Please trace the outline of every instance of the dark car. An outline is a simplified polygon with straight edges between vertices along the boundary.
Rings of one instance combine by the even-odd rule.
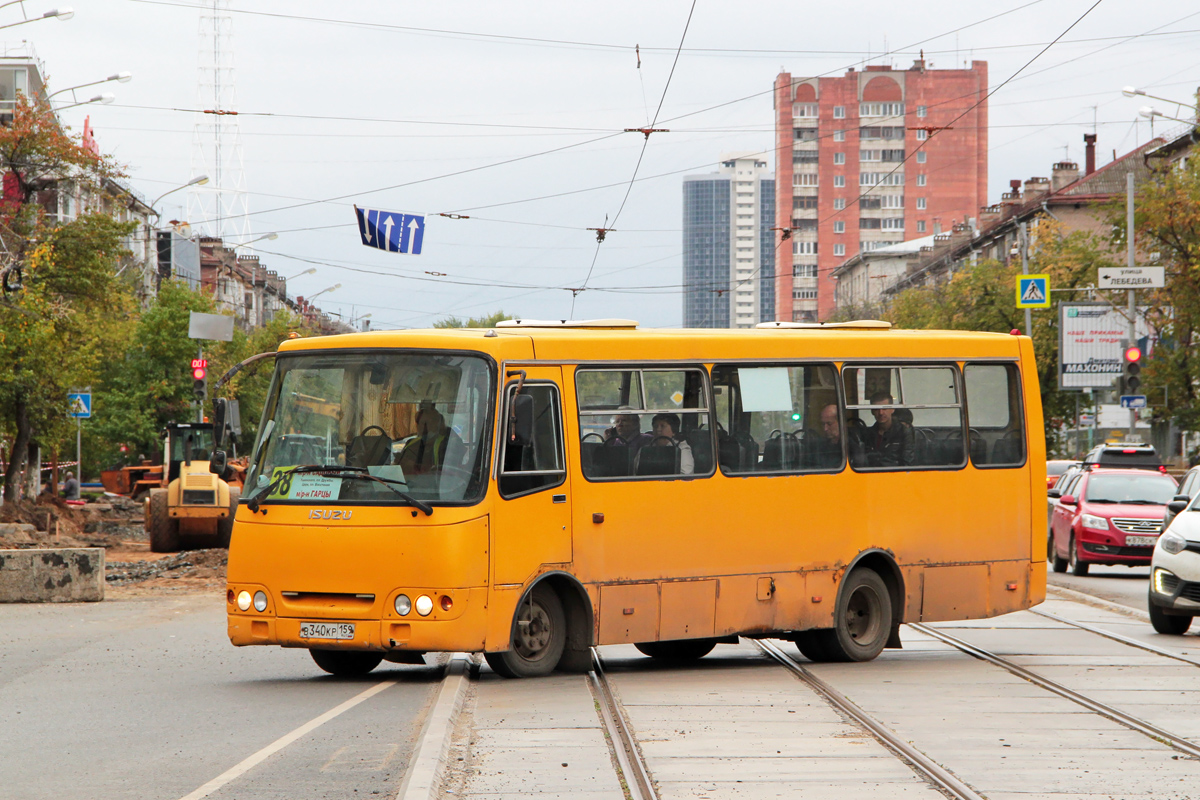
[[[1097,446],[1088,452],[1083,461],[1085,468],[1091,466],[1118,468],[1138,468],[1163,470],[1162,462],[1153,446],[1141,443],[1106,443]]]
[[[1087,575],[1090,564],[1141,566],[1149,564],[1157,538],[1162,530],[1162,520],[1166,506],[1179,491],[1173,477],[1157,470],[1092,467],[1070,477],[1066,485],[1058,487],[1062,494],[1052,510],[1047,554],[1055,572],[1065,572],[1069,566],[1074,575]]]
[[[1067,472],[1070,468],[1079,466],[1081,462],[1070,460],[1049,460],[1047,463],[1047,488],[1048,490],[1054,487],[1060,477]]]

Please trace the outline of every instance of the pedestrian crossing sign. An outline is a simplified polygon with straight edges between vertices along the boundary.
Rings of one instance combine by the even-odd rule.
[[[1016,308],[1050,308],[1050,295],[1048,274],[1037,274],[1035,275],[1021,275],[1016,278]]]

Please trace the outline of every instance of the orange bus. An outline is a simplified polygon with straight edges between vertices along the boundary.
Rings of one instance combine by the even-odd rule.
[[[626,320],[587,322],[508,321],[488,330],[382,331],[286,341],[281,345],[236,517],[228,565],[228,633],[233,644],[307,648],[319,667],[336,675],[366,673],[384,660],[414,664],[431,651],[482,651],[494,671],[513,678],[588,668],[590,646],[631,642],[652,658],[692,659],[740,636],[789,638],[812,660],[864,661],[900,644],[900,623],[993,617],[1043,601],[1046,578],[1042,521],[1046,455],[1033,348],[1027,337],[969,332],[890,330],[886,323],[769,323],[750,330],[641,330]]]

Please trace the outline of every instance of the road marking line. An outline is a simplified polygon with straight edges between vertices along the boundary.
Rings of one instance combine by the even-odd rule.
[[[379,683],[351,698],[283,736],[192,792],[184,796],[181,800],[201,800],[250,770],[269,757],[325,723],[382,691],[396,684],[395,680],[387,680]]]

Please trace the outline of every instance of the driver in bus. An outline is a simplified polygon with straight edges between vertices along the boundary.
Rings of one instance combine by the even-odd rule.
[[[465,451],[463,443],[457,433],[446,425],[444,417],[431,402],[425,401],[420,404],[415,420],[417,427],[417,438],[407,444],[401,456],[400,462],[406,472],[420,473],[437,471],[447,464],[447,456],[451,459],[450,466],[462,466],[454,460],[460,460]]]

